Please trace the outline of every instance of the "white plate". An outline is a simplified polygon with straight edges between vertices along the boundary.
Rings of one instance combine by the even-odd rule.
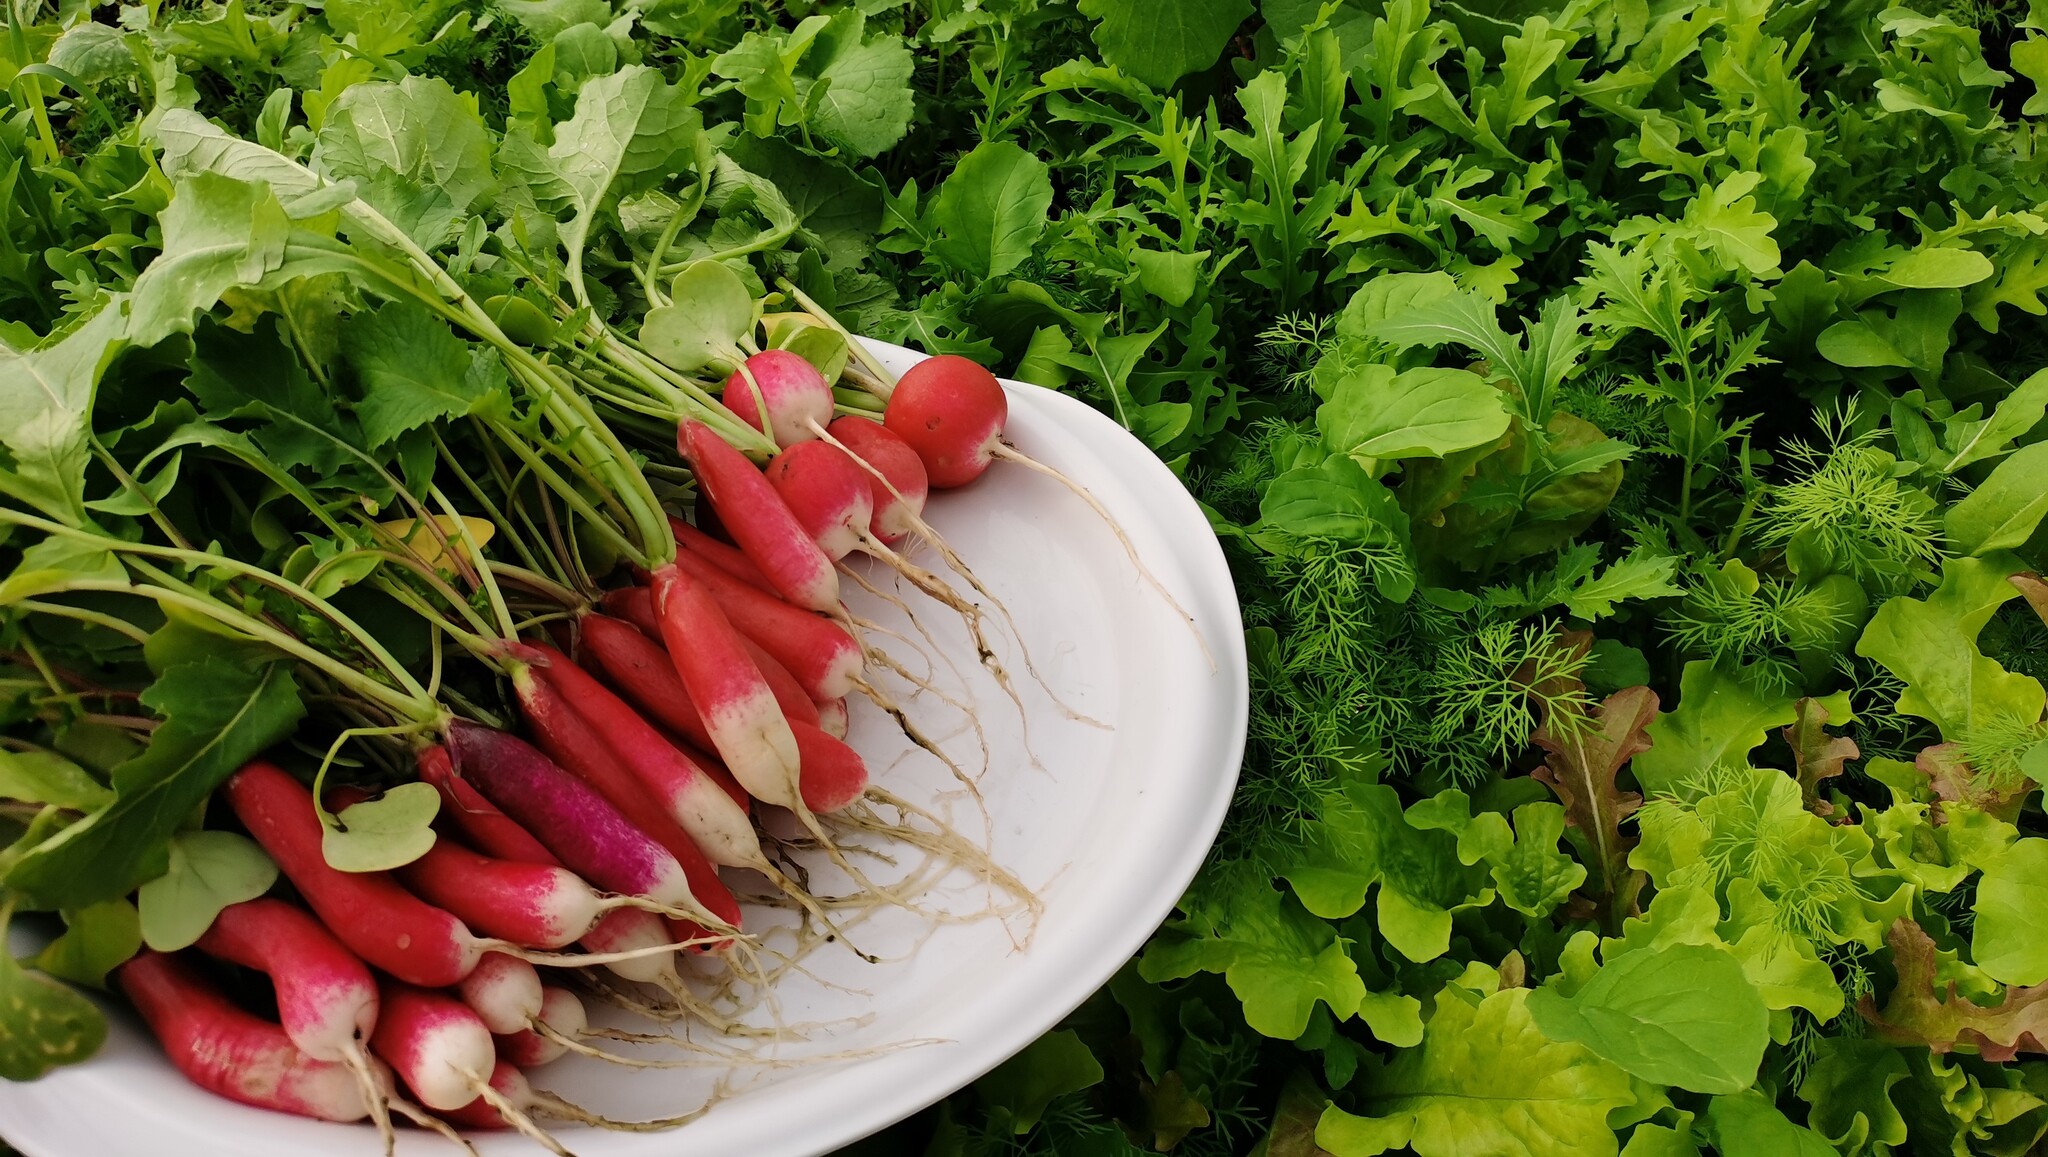
[[[926,602],[917,616],[963,669],[995,754],[980,783],[993,818],[995,858],[1033,886],[1045,906],[1033,936],[1020,950],[997,920],[937,925],[898,909],[874,914],[853,932],[861,947],[893,959],[871,966],[834,947],[807,959],[818,979],[790,975],[777,988],[785,1024],[867,1018],[811,1036],[810,1048],[872,1055],[765,1072],[680,1131],[642,1136],[563,1126],[557,1135],[582,1157],[698,1153],[791,1157],[827,1153],[934,1103],[1021,1049],[1096,991],[1167,916],[1213,842],[1235,785],[1245,735],[1248,691],[1239,609],[1223,555],[1195,501],[1143,444],[1085,404],[1046,389],[1006,382],[1013,400],[1008,435],[1022,449],[1082,482],[1113,513],[1153,572],[1195,619],[1215,666],[1157,592],[1143,583],[1106,527],[1060,484],[1005,463],[969,488],[934,497],[929,516],[1013,613],[1041,673],[1067,703],[1114,728],[1107,731],[1070,719],[1024,672],[1011,643],[1006,656],[1029,714],[1034,767],[1022,748],[1018,711],[977,668],[957,618]],[[0,1082],[0,1133],[31,1157],[274,1157],[278,1154],[374,1157],[377,1141],[367,1127],[338,1126],[242,1107],[185,1083],[130,1014],[115,1011],[109,1043],[96,1059],[25,1085]],[[535,1083],[616,1118],[660,1118],[698,1105],[713,1076],[688,1070],[628,1071],[574,1058],[536,1071]],[[932,801],[954,784],[936,760],[915,755],[877,710],[856,708],[854,744],[867,755],[876,780],[910,800]],[[911,712],[930,729],[952,731],[958,715],[927,695]],[[533,1144],[512,1135],[477,1138],[487,1155],[539,1153]],[[424,1134],[406,1133],[402,1154],[447,1155],[453,1148]],[[964,911],[986,902],[974,888],[948,888],[939,902]],[[945,747],[978,767],[979,744],[956,731]],[[899,373],[920,355],[879,344],[873,347]],[[900,621],[873,599],[855,597],[857,608],[879,620]],[[958,825],[972,830],[979,818],[956,806]]]

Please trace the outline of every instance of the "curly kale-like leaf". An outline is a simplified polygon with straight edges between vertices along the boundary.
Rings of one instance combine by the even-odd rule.
[[[2008,987],[1998,1005],[1983,1006],[1957,994],[1955,982],[1948,982],[1945,994],[1936,990],[1936,943],[1927,932],[1911,920],[1901,919],[1892,925],[1886,937],[1897,979],[1882,1009],[1871,996],[1863,997],[1858,1006],[1877,1038],[1902,1045],[1924,1045],[1935,1052],[1972,1051],[1992,1062],[2008,1062],[2022,1052],[2048,1054],[2048,984]]]
[[[1620,825],[1642,805],[1642,795],[1622,789],[1617,782],[1621,769],[1653,743],[1646,730],[1657,716],[1658,698],[1648,687],[1634,687],[1613,693],[1596,710],[1591,719],[1547,717],[1531,740],[1550,754],[1548,760],[1532,776],[1552,788],[1567,811],[1570,836],[1602,898],[1629,893],[1628,851],[1635,841],[1621,832]]]
[[[1823,780],[1841,775],[1846,761],[1860,757],[1860,749],[1853,740],[1829,734],[1824,728],[1831,718],[1828,708],[1821,700],[1803,696],[1793,707],[1798,716],[1792,724],[1782,729],[1781,734],[1793,751],[1796,777],[1800,784],[1803,801],[1808,810],[1824,817],[1832,815],[1835,809],[1833,804],[1820,798],[1820,787]]]

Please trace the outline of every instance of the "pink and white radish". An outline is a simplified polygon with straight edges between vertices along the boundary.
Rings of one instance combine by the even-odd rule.
[[[850,715],[846,699],[842,697],[815,704],[820,719],[818,725],[826,734],[842,740],[846,738],[850,724]]]
[[[376,1111],[374,1100],[351,1067],[337,1060],[316,1060],[298,1047],[281,1025],[259,1019],[231,1003],[185,961],[146,948],[115,971],[114,978],[161,1043],[174,1067],[191,1081],[213,1093],[255,1107],[336,1122],[360,1121]],[[388,1095],[392,1090],[390,1069],[371,1062],[371,1094]]]
[[[610,904],[587,883],[563,867],[489,857],[442,838],[422,857],[396,871],[406,886],[423,900],[445,909],[484,934],[529,948],[552,950],[564,948],[584,937],[606,911],[625,905],[624,897]]]
[[[588,1028],[588,1012],[582,1000],[571,990],[557,986],[543,986],[541,1008],[533,1024],[511,1033],[496,1035],[495,1043],[500,1059],[522,1069],[531,1069],[547,1064],[567,1053],[568,1049],[562,1040],[573,1040],[582,1036]]]
[[[840,609],[837,573],[754,465],[700,422],[685,420],[678,429],[678,450],[691,466],[698,484],[741,549],[782,596],[801,607],[834,614]]]
[[[881,423],[855,415],[840,417],[827,426],[827,436],[864,467],[874,507],[870,530],[884,542],[894,546],[923,525],[922,515],[931,484],[923,462],[909,444]]]
[[[545,997],[542,981],[536,969],[526,962],[501,954],[491,954],[458,986],[457,991],[463,1003],[468,1006],[494,1035],[505,1035],[528,1029],[543,1014]]]
[[[859,643],[838,624],[756,590],[684,550],[679,553],[674,566],[703,585],[736,631],[771,655],[794,676],[813,701],[841,697],[855,688],[864,670],[865,658]]]
[[[797,353],[771,348],[752,355],[725,382],[720,401],[740,419],[769,435],[780,447],[788,447],[816,436],[813,429],[831,421],[835,404],[829,383],[815,366]]]
[[[653,573],[651,588],[664,643],[680,678],[701,713],[717,755],[752,796],[764,802],[801,811],[799,756],[795,737],[773,693],[707,586],[682,567],[666,566]]]

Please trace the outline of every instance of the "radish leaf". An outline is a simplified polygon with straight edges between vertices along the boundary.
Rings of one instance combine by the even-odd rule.
[[[222,909],[264,895],[279,876],[276,864],[250,839],[227,831],[194,831],[171,840],[167,873],[140,886],[137,899],[142,939],[155,951],[172,952],[191,946],[205,933]]]

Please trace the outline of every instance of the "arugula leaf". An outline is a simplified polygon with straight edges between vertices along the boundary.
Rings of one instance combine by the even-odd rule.
[[[164,717],[144,752],[113,770],[114,802],[26,853],[9,871],[4,882],[46,908],[79,908],[124,895],[167,870],[169,837],[226,778],[251,758],[289,734],[304,713],[290,669],[279,663],[249,668],[210,657],[168,668],[143,696],[142,703]]]
[[[2037,443],[2018,450],[1999,463],[1984,483],[1950,508],[1944,517],[1945,534],[1959,553],[1979,556],[2023,547],[2048,515],[2048,443]]]

